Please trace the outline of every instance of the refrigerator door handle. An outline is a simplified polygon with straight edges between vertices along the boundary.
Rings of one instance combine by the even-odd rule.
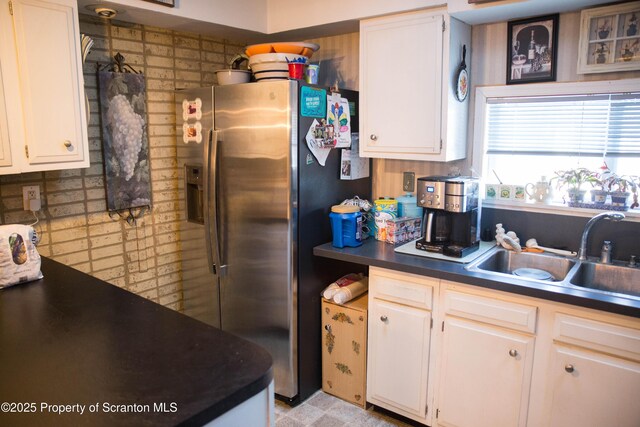
[[[206,143],[204,149],[204,172],[205,178],[203,191],[205,195],[204,200],[204,209],[205,235],[208,263],[210,272],[219,276],[224,276],[225,266],[222,266],[220,260],[217,213],[218,208],[217,203],[217,179],[218,131],[211,129]]]

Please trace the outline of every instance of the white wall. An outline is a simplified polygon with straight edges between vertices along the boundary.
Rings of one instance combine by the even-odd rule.
[[[348,0],[328,2],[323,0],[267,0],[268,7],[267,26],[269,33],[273,33],[343,21],[353,20],[399,12],[445,5],[448,0]]]

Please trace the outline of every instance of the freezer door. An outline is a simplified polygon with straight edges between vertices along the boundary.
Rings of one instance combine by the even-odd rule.
[[[295,235],[297,193],[296,180],[297,127],[296,82],[285,81],[220,86],[215,88],[214,126],[217,132],[217,209],[220,262],[219,267],[222,329],[262,345],[270,352],[274,360],[275,393],[292,399],[297,393],[297,331],[295,263],[296,256]]]
[[[217,277],[211,273],[208,259],[205,255],[208,247],[204,224],[188,221],[186,202],[187,198],[187,189],[185,165],[192,166],[192,170],[197,168],[199,173],[204,175],[204,148],[208,141],[213,125],[212,103],[213,87],[175,91],[176,111],[176,123],[178,168],[184,196],[181,200],[184,218],[180,223],[180,232],[183,290],[183,313],[216,327],[220,327],[219,291]]]

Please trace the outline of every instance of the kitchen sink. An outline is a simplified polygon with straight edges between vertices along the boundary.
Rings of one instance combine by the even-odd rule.
[[[551,284],[610,294],[614,293],[625,298],[640,299],[640,268],[629,267],[618,264],[605,264],[589,260],[581,261],[575,258],[544,254],[525,252],[519,253],[496,247],[465,267],[466,270],[511,277],[533,282]]]
[[[564,280],[577,261],[573,259],[552,255],[525,252],[519,253],[500,248],[488,254],[470,265],[466,268],[471,271],[475,271],[479,270],[483,271],[517,276],[521,279],[551,282],[558,282]]]
[[[616,265],[591,262],[583,262],[569,280],[569,283],[575,286],[592,289],[625,294],[640,297],[640,269]]]

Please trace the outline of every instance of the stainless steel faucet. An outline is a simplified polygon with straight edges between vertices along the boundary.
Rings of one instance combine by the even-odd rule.
[[[600,262],[606,264],[611,264],[612,262],[611,256],[612,256],[613,245],[612,245],[611,241],[605,240],[602,247],[601,252]]]
[[[617,212],[603,212],[592,217],[586,224],[582,234],[581,239],[580,245],[578,253],[578,259],[582,261],[587,260],[587,242],[589,233],[591,229],[596,223],[602,219],[608,219],[616,221],[620,221],[624,219],[625,215],[621,213]]]

